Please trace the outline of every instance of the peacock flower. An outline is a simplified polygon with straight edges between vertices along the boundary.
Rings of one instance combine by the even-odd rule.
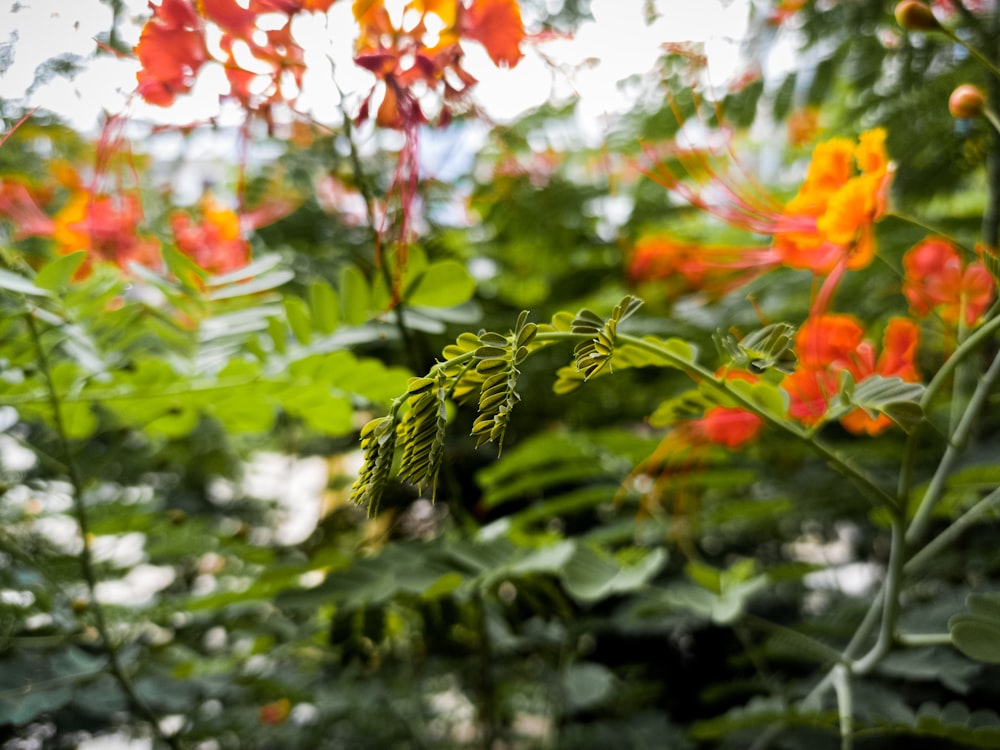
[[[706,448],[713,445],[733,449],[739,448],[755,439],[763,427],[763,422],[758,416],[741,408],[718,405],[709,407],[700,418],[685,420],[677,428],[677,432],[691,448]],[[726,380],[741,380],[752,383],[757,381],[756,376],[743,370],[721,370],[715,375]]]
[[[142,236],[136,229],[142,222],[142,209],[139,199],[133,195],[113,196],[93,193],[88,190],[76,191],[53,218],[54,230],[51,236],[59,246],[59,252],[66,254],[82,250],[88,253],[87,261],[81,270],[86,274],[94,261],[107,261],[126,271],[132,262],[151,267],[158,267],[160,260],[160,244],[155,238]]]
[[[928,237],[906,252],[903,258],[904,278],[903,291],[914,315],[925,316],[937,311],[943,321],[955,325],[961,318],[966,325],[973,325],[982,315],[994,299],[995,289],[993,278],[981,260],[974,261],[966,265],[954,245],[946,239],[938,237]]]
[[[865,337],[863,329],[856,319],[847,315],[825,314],[808,320],[796,334],[795,348],[800,363],[796,371],[784,379],[782,386],[790,397],[789,414],[809,427],[820,422],[827,413],[831,398],[838,393],[842,371],[848,372],[857,384],[872,376],[898,377],[907,382],[918,382],[920,377],[915,364],[916,351],[919,343],[919,328],[911,319],[894,318],[889,321],[884,332],[881,356],[876,357],[876,346]],[[855,409],[840,419],[841,423],[851,433],[877,435],[893,423],[886,415],[871,417],[863,409]]]
[[[667,235],[656,235],[643,238],[636,243],[629,262],[628,274],[632,283],[662,282],[666,296],[704,291],[711,295],[725,294],[772,268],[778,262],[772,251],[763,247],[744,247],[687,243]]]
[[[655,159],[658,163],[647,175],[691,204],[713,215],[731,226],[771,237],[775,263],[798,269],[807,269],[827,278],[814,307],[814,312],[820,313],[846,269],[861,269],[871,262],[875,249],[872,226],[885,212],[887,193],[893,171],[884,148],[886,133],[880,128],[862,134],[857,143],[845,138],[835,138],[816,146],[804,181],[793,198],[784,205],[741,175],[715,169],[710,151],[706,149],[678,149],[673,155],[692,181],[680,179],[663,160]]]
[[[842,264],[853,270],[863,268],[871,262],[875,249],[872,226],[885,213],[886,197],[892,171],[884,149],[885,133],[884,129],[876,129],[862,134],[857,145],[848,139],[838,138],[817,145],[805,179],[796,196],[786,205],[786,214],[810,224],[809,231],[775,231],[775,248],[786,265],[794,268],[807,269],[821,275],[829,275]]]
[[[150,104],[169,107],[177,96],[190,91],[199,72],[207,64],[222,65],[230,85],[229,96],[239,101],[246,109],[260,112],[268,119],[271,105],[281,102],[290,103],[298,97],[304,71],[304,53],[291,33],[291,18],[300,12],[320,12],[328,10],[335,0],[249,0],[241,3],[236,0],[163,0],[159,5],[149,4],[154,12],[142,31],[135,52],[141,67],[137,74],[137,93]],[[217,37],[217,48],[221,53],[214,57],[210,53],[206,35]],[[266,23],[259,23],[261,15],[268,16]]]

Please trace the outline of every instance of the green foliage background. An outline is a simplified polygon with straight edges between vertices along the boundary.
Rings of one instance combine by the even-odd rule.
[[[107,266],[80,280],[81,253],[55,258],[43,241],[4,235],[0,276],[0,423],[5,451],[30,450],[33,462],[4,464],[0,483],[0,748],[71,747],[88,737],[118,733],[175,748],[655,748],[1000,747],[1000,615],[996,509],[1000,476],[995,389],[986,391],[928,522],[932,532],[954,535],[931,547],[893,541],[896,525],[912,518],[947,450],[952,411],[961,412],[996,352],[994,316],[964,351],[966,379],[928,399],[893,382],[844,396],[875,411],[915,417],[919,440],[898,429],[876,438],[852,437],[834,422],[806,438],[781,427],[785,407],[773,382],[754,389],[705,387],[718,365],[787,361],[787,340],[748,354],[748,334],[778,320],[798,325],[808,313],[810,276],[779,269],[728,295],[677,295],[660,282],[632,285],[627,255],[636,238],[659,230],[710,243],[736,236],[634,172],[646,144],[673,136],[679,126],[664,93],[693,118],[688,63],[668,54],[648,82],[648,104],[618,121],[601,148],[559,147],[575,103],[551,104],[491,133],[473,168],[454,185],[425,180],[420,196],[428,224],[396,280],[370,226],[322,207],[313,193],[317,179],[332,174],[369,201],[390,191],[394,152],[358,160],[350,126],[299,147],[286,140],[273,164],[249,179],[248,196],[267,194],[276,172],[302,200],[296,212],[255,234],[252,265],[214,278],[173,252],[164,273],[143,270],[134,282]],[[780,80],[762,80],[724,97],[714,117],[737,128],[740,154],[752,159],[793,111],[817,106],[822,139],[885,125],[897,170],[891,198],[900,211],[877,225],[880,258],[841,286],[836,303],[868,323],[906,312],[900,286],[902,253],[927,233],[912,218],[950,232],[970,248],[981,239],[996,246],[997,136],[984,121],[956,123],[945,104],[956,83],[975,81],[996,96],[997,83],[945,35],[905,33],[886,2],[808,2],[786,22],[802,36],[801,66]],[[286,544],[277,532],[290,510],[256,491],[250,472],[262,454],[277,454],[293,473],[305,458],[325,461],[322,514],[306,539]],[[668,417],[717,402],[750,406],[771,422],[757,443],[738,452],[714,446],[696,453],[663,441]],[[42,113],[35,115],[0,148],[0,175],[45,179],[34,139],[46,137],[56,159],[87,160],[92,146]],[[896,555],[903,555],[898,623],[885,645],[866,621]],[[1000,10],[957,12],[950,22],[996,61]],[[159,574],[165,584],[142,601],[92,601],[112,582]],[[927,323],[921,368],[929,383],[955,345],[940,322]],[[762,60],[778,32],[760,2],[746,46],[750,59]],[[467,196],[472,224],[453,226],[439,219],[456,194]],[[801,169],[812,143],[781,148],[782,174]],[[568,2],[549,22],[570,30],[588,11]],[[875,578],[863,590],[828,583],[853,569]],[[633,207],[623,225],[610,222],[603,207],[622,198]],[[398,419],[404,436],[393,455],[382,439],[387,420]],[[905,498],[892,489],[902,463],[913,470]],[[890,498],[873,504],[851,466]],[[478,388],[498,370],[506,376],[490,401]],[[793,192],[795,180],[779,179],[775,191]],[[8,126],[22,113],[2,110]]]

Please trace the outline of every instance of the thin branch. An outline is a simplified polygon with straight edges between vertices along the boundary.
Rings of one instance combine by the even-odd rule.
[[[158,716],[137,692],[121,662],[116,644],[111,636],[106,615],[97,595],[97,577],[90,545],[89,516],[84,499],[84,482],[71,449],[63,415],[61,400],[52,378],[50,365],[32,310],[28,309],[24,315],[36,352],[38,366],[46,385],[57,438],[72,488],[73,505],[82,540],[79,558],[82,573],[90,599],[90,609],[102,646],[108,657],[111,672],[123,691],[134,710],[151,724],[155,736],[176,750],[180,750],[181,746],[177,736],[164,734],[160,726]]]
[[[986,373],[981,377],[976,389],[969,401],[967,410],[953,433],[943,456],[906,533],[906,543],[912,547],[922,539],[930,522],[932,512],[943,494],[950,474],[957,460],[971,437],[973,425],[1000,375],[1000,353],[998,353]]]

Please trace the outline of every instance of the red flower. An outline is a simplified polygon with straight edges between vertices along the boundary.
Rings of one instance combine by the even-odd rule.
[[[816,146],[805,180],[794,198],[784,205],[738,174],[726,174],[714,168],[711,152],[705,150],[681,149],[674,154],[687,174],[706,181],[704,187],[693,186],[678,178],[669,165],[659,163],[649,176],[693,205],[737,228],[773,237],[772,262],[825,275],[827,279],[816,300],[814,310],[821,313],[846,269],[861,269],[871,262],[874,252],[872,224],[884,214],[887,190],[893,171],[884,151],[885,131],[877,129],[862,134],[857,145],[847,139],[833,139]]]
[[[759,417],[742,409],[718,406],[707,410],[702,418],[691,422],[687,427],[689,434],[702,438],[706,442],[734,449],[740,447],[756,438],[763,426]]]
[[[690,446],[715,444],[732,449],[740,447],[756,438],[763,426],[761,418],[741,408],[720,406],[716,406],[708,408],[701,418],[684,422],[679,428]],[[729,370],[717,374],[723,374],[726,380],[741,380],[752,383],[758,380],[755,376],[743,370]]]
[[[141,65],[137,75],[138,85],[137,92],[149,103],[161,106],[169,106],[178,94],[187,93],[193,86],[196,74],[208,58],[201,20],[194,8],[187,0],[164,0],[160,6],[153,6],[153,16],[144,27],[135,51]]]
[[[909,382],[916,382],[920,379],[915,366],[916,351],[919,341],[919,328],[912,320],[897,317],[889,321],[883,336],[882,354],[876,361],[875,346],[864,337],[864,332],[857,320],[850,316],[829,314],[808,320],[796,334],[796,349],[799,359],[799,370],[785,378],[782,385],[791,398],[789,414],[807,425],[816,424],[827,414],[830,398],[838,392],[841,372],[848,371],[857,384],[872,376],[897,377]],[[872,419],[861,409],[856,409],[839,420],[846,430],[854,433],[874,435],[883,431],[893,423],[884,414]]]
[[[738,287],[775,266],[777,259],[771,251],[765,248],[688,244],[666,235],[645,237],[637,242],[630,260],[628,272],[631,282],[660,281],[664,282],[666,296],[702,291],[712,294],[723,294]]]
[[[498,66],[515,66],[522,56],[520,45],[525,36],[520,11],[515,0],[473,0],[472,4],[461,14],[461,33],[463,37],[480,42],[486,49],[493,63]]]
[[[903,257],[904,277],[903,291],[914,314],[925,316],[936,310],[944,322],[954,324],[959,321],[964,309],[964,322],[968,325],[973,325],[991,304],[995,294],[995,285],[992,277],[981,261],[977,260],[963,267],[963,261],[957,249],[948,240],[937,237],[929,237],[910,249]]]
[[[241,236],[239,216],[234,212],[219,206],[211,196],[206,196],[201,203],[201,221],[195,224],[187,213],[177,211],[170,216],[170,223],[178,250],[193,260],[197,265],[213,274],[221,274],[244,267],[250,260],[250,244]]]

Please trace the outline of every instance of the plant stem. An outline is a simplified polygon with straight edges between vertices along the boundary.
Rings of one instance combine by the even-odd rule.
[[[850,681],[850,672],[843,664],[837,664],[832,671],[832,684],[837,697],[839,720],[839,726],[841,738],[841,750],[853,750],[853,699]]]
[[[165,735],[159,725],[159,717],[138,693],[122,665],[117,648],[111,636],[105,612],[97,596],[97,578],[90,543],[89,519],[84,497],[84,483],[70,447],[62,411],[62,404],[51,374],[51,367],[30,307],[24,315],[36,352],[38,365],[48,391],[58,443],[69,478],[72,489],[73,506],[80,532],[82,543],[79,559],[82,573],[90,600],[89,605],[102,646],[108,657],[110,670],[135,711],[151,724],[155,736],[176,750],[181,747],[177,736]]]
[[[384,258],[379,258],[380,232],[376,224],[374,199],[369,182],[363,168],[354,135],[354,128],[346,110],[342,109],[344,134],[348,143],[351,166],[358,188],[366,206],[366,216],[376,250],[376,264],[389,291],[393,290],[395,283],[388,265]],[[400,298],[393,307],[394,320],[412,369],[421,370],[421,364],[410,332],[405,323],[404,303]],[[344,97],[338,86],[342,103]]]
[[[924,429],[929,423],[926,416],[932,402],[959,365],[1000,329],[1000,304],[995,304],[985,315],[985,322],[963,341],[935,374],[926,387],[920,401],[920,405],[925,417],[910,433],[905,444],[897,488],[897,496],[902,504],[906,504],[911,486],[918,439]]]
[[[916,633],[910,634],[898,633],[896,639],[901,646],[914,648],[918,647],[939,646],[950,646],[952,642],[950,633],[934,633],[920,634]]]
[[[910,574],[936,558],[937,554],[958,538],[963,532],[996,506],[1000,500],[1000,488],[996,488],[988,495],[980,500],[976,504],[948,526],[937,536],[929,542],[908,560],[904,567],[904,572]]]
[[[882,612],[877,642],[865,656],[857,660],[851,667],[852,673],[862,675],[871,671],[891,650],[895,637],[895,632],[899,611],[899,594],[903,578],[905,551],[905,519],[900,512],[893,517],[891,528],[891,537],[890,556],[881,592]]]
[[[836,451],[788,420],[777,417],[761,407],[742,394],[731,390],[725,381],[720,381],[711,372],[697,364],[678,356],[669,350],[651,341],[626,334],[618,334],[618,340],[655,354],[685,372],[694,379],[705,384],[735,402],[742,408],[752,413],[771,426],[781,430],[798,441],[808,446],[828,462],[832,467],[852,480],[859,490],[875,504],[895,509],[899,506],[898,499],[878,485],[860,469],[854,466]],[[547,334],[539,334],[538,339]]]
[[[924,537],[934,508],[942,496],[948,479],[958,457],[964,449],[971,436],[972,426],[985,403],[1000,374],[1000,353],[998,353],[985,374],[980,379],[975,391],[969,401],[968,408],[953,433],[943,456],[906,533],[906,541],[912,548]]]
[[[950,40],[966,49],[973,57],[991,73],[995,76],[1000,77],[1000,71],[994,62],[951,30],[942,27],[942,31]]]

